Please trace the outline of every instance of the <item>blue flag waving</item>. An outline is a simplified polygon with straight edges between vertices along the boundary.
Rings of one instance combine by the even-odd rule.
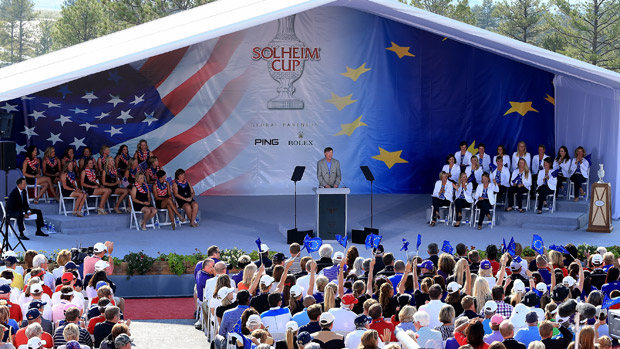
[[[259,238],[255,241],[258,248],[258,252],[261,253],[262,253],[261,246],[261,239]]]
[[[560,172],[560,168],[557,169],[551,172],[551,176],[554,176],[552,177],[557,178]]]
[[[419,234],[417,235],[416,250],[418,251],[420,246],[422,242],[421,241],[421,234]]]
[[[506,252],[506,248],[507,248],[505,240],[505,238],[503,238],[502,246],[500,247],[502,247],[501,250],[502,254]]]
[[[592,153],[588,154],[587,157],[586,155],[584,159],[588,162],[588,166],[591,167],[591,163]]]
[[[553,244],[549,246],[548,249],[551,250],[557,251],[564,254],[570,254],[570,253],[564,246],[560,245],[555,245]]]
[[[534,234],[532,243],[531,248],[541,255],[544,253],[544,244],[542,238],[538,235]]]
[[[510,255],[514,257],[516,253],[516,244],[513,237],[511,239],[507,247],[507,251]]]
[[[346,249],[348,241],[347,239],[347,235],[342,236],[338,234],[337,236],[336,234],[336,239],[340,245],[341,245]]]
[[[304,239],[304,248],[306,248],[309,253],[315,252],[318,251],[322,244],[322,239],[319,237],[311,238],[309,237],[311,236],[307,235]]]
[[[405,239],[404,238],[402,239],[403,245],[400,250],[401,251],[408,251],[408,247],[410,243]]]
[[[489,164],[489,168],[490,172],[496,171],[494,170],[497,169],[497,165],[494,165],[496,164],[492,162]]]
[[[376,235],[372,233],[366,236],[365,245],[366,249],[374,248],[378,248],[379,245],[382,238],[382,235]]]
[[[454,250],[449,241],[448,240],[444,240],[442,247],[442,251],[447,253],[451,255],[453,254]]]
[[[468,178],[467,182],[470,183],[476,181],[475,174],[473,171],[472,172]]]

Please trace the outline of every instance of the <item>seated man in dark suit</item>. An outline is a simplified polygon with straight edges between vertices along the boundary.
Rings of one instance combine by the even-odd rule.
[[[17,187],[10,193],[8,201],[6,202],[7,216],[10,218],[15,218],[17,221],[18,227],[20,234],[20,239],[25,240],[30,240],[24,234],[25,229],[24,220],[34,214],[36,215],[36,225],[37,227],[36,236],[49,236],[40,229],[44,226],[44,221],[40,209],[30,209],[26,195],[26,186],[27,184],[25,178],[21,178],[17,180]]]

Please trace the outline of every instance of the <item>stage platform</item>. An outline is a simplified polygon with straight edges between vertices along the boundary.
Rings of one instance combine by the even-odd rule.
[[[115,256],[121,257],[128,253],[142,250],[150,255],[173,252],[187,254],[200,250],[204,252],[213,243],[223,249],[235,247],[248,251],[256,249],[255,241],[258,236],[274,250],[287,252],[286,230],[293,227],[293,196],[272,196],[232,197],[208,196],[198,198],[201,210],[200,226],[194,229],[186,225],[173,232],[169,226],[143,231],[129,229],[129,215],[110,214],[105,216],[91,215],[83,218],[67,217],[57,214],[57,203],[36,205],[43,210],[45,219],[54,222],[59,233],[48,237],[34,236],[34,226],[27,227],[31,241],[25,242],[27,249],[51,251],[78,246],[90,246],[99,241],[111,240],[115,242]],[[613,245],[617,243],[616,231],[606,234],[586,232],[588,207],[586,202],[575,203],[559,199],[557,212],[538,215],[532,210],[526,213],[512,212],[499,212],[495,229],[485,225],[481,231],[467,226],[455,227],[438,224],[434,227],[428,227],[430,195],[409,195],[383,194],[374,196],[374,227],[379,228],[386,249],[396,251],[400,250],[402,237],[409,239],[413,246],[417,233],[422,234],[422,256],[426,254],[425,246],[431,242],[451,241],[452,245],[462,242],[482,248],[490,243],[500,244],[503,237],[525,244],[531,243],[533,233],[542,236],[546,244],[586,243],[598,245]],[[370,224],[370,195],[349,195],[348,229],[362,229]],[[298,215],[297,220],[299,230],[313,229],[315,224],[315,197],[311,195],[299,195],[297,199]],[[362,255],[369,256],[363,245],[357,245]],[[335,250],[341,249],[334,241]],[[617,227],[620,223],[613,221]]]

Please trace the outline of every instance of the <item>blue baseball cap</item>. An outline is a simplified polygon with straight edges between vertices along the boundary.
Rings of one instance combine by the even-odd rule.
[[[97,290],[102,287],[108,285],[108,283],[104,281],[101,281],[97,282],[95,289]]]
[[[68,270],[78,269],[77,265],[74,262],[70,261],[71,262],[67,262],[64,267],[65,271],[66,270],[70,269]]]
[[[9,294],[11,292],[11,288],[10,285],[6,284],[0,286],[0,294]]]
[[[435,269],[434,268],[434,265],[432,261],[428,260],[427,260],[425,261],[424,261],[420,264],[416,265],[420,268],[431,270]]]
[[[484,270],[492,269],[491,268],[491,262],[487,260],[483,260],[480,265],[480,268]]]
[[[12,256],[9,256],[5,258],[5,262],[7,262],[12,265],[12,264],[16,264],[18,261],[16,257]]]
[[[40,309],[45,305],[48,303],[40,300],[34,300],[32,301],[31,301],[28,307],[30,309]]]
[[[362,314],[360,315],[358,315],[354,320],[355,327],[356,326],[364,326],[369,323],[369,320],[367,316]]]
[[[31,321],[36,319],[40,317],[41,315],[40,311],[38,309],[34,308],[29,310],[28,311],[26,315],[27,320]]]
[[[297,335],[297,340],[298,344],[305,345],[311,342],[312,340],[312,338],[309,332],[305,331],[303,331]]]

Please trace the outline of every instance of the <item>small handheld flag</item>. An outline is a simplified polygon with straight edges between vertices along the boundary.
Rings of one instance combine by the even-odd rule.
[[[516,253],[516,244],[513,237],[511,239],[507,247],[507,251],[510,255],[514,257]]]
[[[442,251],[447,253],[451,255],[453,254],[454,250],[449,241],[448,240],[444,240],[442,247]]]
[[[341,245],[346,249],[348,241],[347,239],[347,235],[342,236],[338,234],[337,236],[336,234],[336,239],[340,245]]]
[[[551,176],[554,176],[552,177],[557,178],[560,172],[560,169],[559,168],[551,172]]]
[[[544,253],[544,244],[542,238],[538,235],[534,234],[532,243],[531,248],[541,255]]]
[[[502,254],[506,252],[507,244],[506,246],[505,238],[503,238],[502,246],[500,247],[502,247],[501,250]]]
[[[586,155],[584,159],[588,162],[588,166],[591,167],[591,163],[592,153],[588,154],[587,157]]]
[[[382,238],[382,235],[376,235],[372,233],[366,236],[365,245],[366,249],[374,248],[378,248],[379,245]]]
[[[421,234],[418,234],[417,237],[416,247],[416,251],[419,251],[419,248],[422,242],[421,241]]]
[[[304,239],[304,248],[306,248],[309,253],[315,252],[319,250],[322,244],[322,239],[319,237],[311,238],[308,234]]]
[[[498,168],[497,167],[494,163],[491,163],[490,162],[489,167],[490,172],[496,171],[494,170]]]
[[[261,246],[262,242],[261,244],[261,239],[259,238],[255,241],[258,248],[258,252],[261,253],[262,253]]]
[[[548,247],[549,250],[553,250],[564,254],[570,254],[570,253],[564,246],[560,245],[555,245],[553,244]]]
[[[407,253],[408,249],[410,243],[407,240],[403,238],[402,240],[403,244],[403,245],[400,250],[401,251],[406,251]]]

